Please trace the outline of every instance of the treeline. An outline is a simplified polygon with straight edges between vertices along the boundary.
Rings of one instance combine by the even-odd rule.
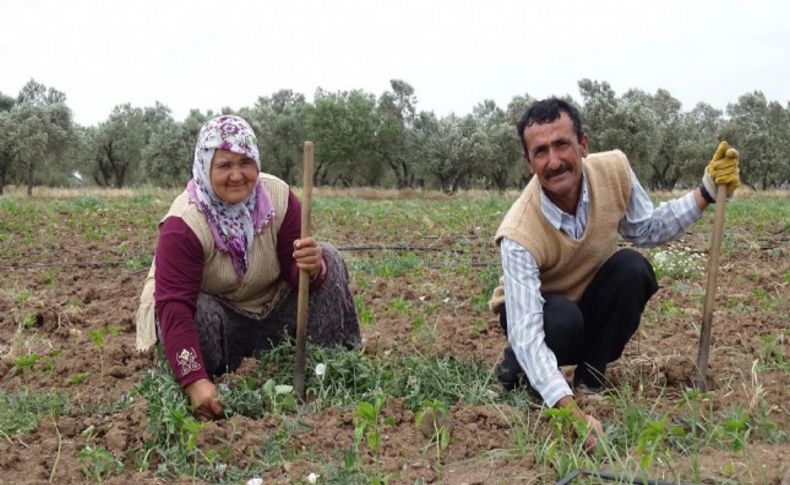
[[[515,122],[534,99],[527,94],[515,96],[505,108],[485,99],[470,114],[439,117],[431,111],[419,111],[413,87],[401,80],[392,80],[389,89],[378,96],[359,90],[331,92],[318,89],[311,104],[302,94],[283,89],[237,111],[225,108],[220,113],[236,113],[246,118],[257,132],[264,169],[292,184],[299,183],[303,141],[312,140],[315,145],[316,185],[397,187],[439,189],[450,193],[467,188],[504,189],[523,186],[529,179],[515,130]],[[60,186],[88,184],[120,188],[128,185],[183,186],[190,177],[195,139],[203,122],[219,113],[192,110],[183,121],[174,120],[168,107],[158,102],[151,107],[115,106],[107,119],[96,126],[83,127],[75,124],[64,93],[31,79],[15,97],[0,93],[0,195],[6,184],[27,185],[29,195],[37,184]],[[701,102],[689,111],[682,111],[680,102],[661,88],[654,95],[635,88],[618,97],[608,83],[585,79],[578,82],[582,102],[567,98],[581,108],[585,129],[589,133],[592,151],[624,149],[643,184],[652,190],[664,190],[696,183],[718,139],[726,139],[741,151],[741,177],[748,186],[761,189],[784,186],[790,178],[790,107],[768,99],[759,91],[745,94],[723,112]]]

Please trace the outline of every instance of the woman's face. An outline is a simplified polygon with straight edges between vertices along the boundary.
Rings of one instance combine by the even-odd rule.
[[[236,204],[245,200],[252,192],[257,182],[258,174],[258,168],[255,160],[234,152],[218,149],[214,153],[211,165],[210,178],[213,191],[220,199],[229,204]]]

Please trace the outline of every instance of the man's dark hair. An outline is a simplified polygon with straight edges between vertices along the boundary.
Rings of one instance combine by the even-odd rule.
[[[529,161],[529,157],[524,136],[524,130],[529,126],[535,123],[541,124],[551,122],[559,118],[563,110],[572,120],[577,137],[577,141],[581,142],[584,133],[582,127],[580,115],[578,109],[570,103],[556,97],[552,97],[533,103],[522,116],[517,124],[518,135],[524,152],[525,159]]]

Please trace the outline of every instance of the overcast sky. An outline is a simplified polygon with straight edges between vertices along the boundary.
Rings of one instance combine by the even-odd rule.
[[[790,1],[683,0],[643,1],[586,0],[582,1],[344,0],[197,1],[139,0],[0,0],[0,92],[14,97],[30,78],[64,92],[78,124],[91,125],[106,119],[114,105],[129,102],[136,106],[149,106],[158,100],[171,108],[175,118],[181,121],[192,107],[203,110],[252,106],[258,98],[286,87],[312,98],[317,86],[329,91],[361,89],[379,96],[396,77],[414,86],[420,110],[433,110],[439,115],[468,113],[483,99],[493,99],[504,108],[514,95],[528,93],[534,97],[569,94],[580,101],[577,81],[586,78],[609,82],[619,95],[631,87],[653,92],[662,87],[681,101],[686,111],[702,100],[721,110],[744,93],[758,90],[786,106],[790,98]]]

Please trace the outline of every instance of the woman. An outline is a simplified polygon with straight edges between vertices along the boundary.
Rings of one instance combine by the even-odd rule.
[[[223,115],[207,121],[199,133],[193,164],[193,177],[162,220],[156,255],[144,287],[137,316],[137,348],[144,351],[160,340],[175,377],[190,398],[193,411],[200,420],[220,416],[222,408],[211,377],[237,368],[242,358],[277,344],[286,332],[295,335],[297,288],[299,269],[306,270],[311,278],[310,313],[307,336],[316,344],[353,346],[359,342],[359,327],[345,265],[337,251],[329,245],[320,245],[311,237],[301,239],[301,210],[298,200],[283,181],[261,172],[256,138],[249,124],[239,116]]]

